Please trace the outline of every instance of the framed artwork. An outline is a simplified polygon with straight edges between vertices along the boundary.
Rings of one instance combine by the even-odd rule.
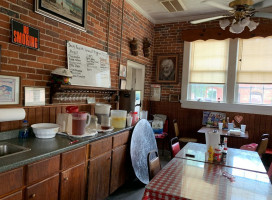
[[[68,25],[74,27],[78,29],[85,30],[86,24],[86,15],[87,1],[89,0],[35,0],[35,12]]]
[[[175,94],[170,94],[169,97],[169,102],[179,102],[179,95]]]
[[[126,85],[127,81],[125,79],[121,79],[120,82],[120,88],[121,90],[125,90],[126,89]]]
[[[0,105],[19,105],[20,103],[20,77],[14,76],[0,75]]]
[[[218,127],[218,123],[221,122],[223,122],[224,123],[226,119],[226,113],[217,112],[207,111],[203,111],[203,114],[202,125],[206,125],[208,127]]]
[[[25,106],[32,106],[45,105],[45,88],[39,87],[25,87]]]
[[[126,73],[127,69],[126,71],[126,66],[122,65],[120,65],[119,76],[124,77],[126,77]]]
[[[156,75],[156,82],[161,83],[178,83],[178,55],[169,55],[167,56],[157,56]]]
[[[161,95],[161,86],[156,84],[152,84],[151,87],[151,92],[150,101],[160,101]]]

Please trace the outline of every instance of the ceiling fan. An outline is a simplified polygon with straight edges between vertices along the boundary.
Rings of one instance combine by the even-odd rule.
[[[205,0],[201,2],[212,6],[229,12],[229,14],[202,19],[192,21],[189,23],[196,24],[197,24],[214,20],[218,19],[225,18],[225,19],[219,21],[220,26],[223,30],[227,29],[225,28],[230,25],[230,32],[235,33],[240,33],[245,29],[243,28],[248,27],[250,31],[253,31],[257,27],[259,23],[257,23],[249,19],[254,16],[257,17],[272,19],[272,13],[268,13],[260,12],[257,10],[264,8],[271,6],[272,6],[272,0],[264,0],[255,4],[253,0],[235,0],[229,3],[229,6],[219,3],[214,0]],[[227,18],[233,18],[232,22]]]

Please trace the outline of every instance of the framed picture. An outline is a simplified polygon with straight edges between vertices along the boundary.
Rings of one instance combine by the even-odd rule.
[[[25,106],[32,106],[45,105],[45,88],[39,87],[25,87]]]
[[[157,56],[156,75],[156,82],[161,83],[178,83],[178,55],[170,55],[168,56]]]
[[[120,82],[120,88],[121,90],[125,90],[126,89],[126,85],[127,81],[125,79],[121,79]]]
[[[74,27],[78,29],[85,30],[86,24],[86,15],[87,1],[89,0],[35,0],[35,12],[68,25]]]
[[[126,71],[126,66],[122,65],[120,65],[119,75],[122,77],[126,77],[126,73],[127,69]]]
[[[151,87],[151,92],[150,101],[160,101],[161,95],[161,86],[156,84],[152,84]]]
[[[179,95],[175,94],[170,94],[169,97],[169,102],[179,102]]]
[[[20,77],[3,75],[0,75],[0,105],[20,105],[20,83]]]

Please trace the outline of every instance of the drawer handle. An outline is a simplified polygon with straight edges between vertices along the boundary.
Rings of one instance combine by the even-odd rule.
[[[36,194],[32,194],[30,197],[31,199],[32,197],[32,199],[36,197]]]
[[[112,158],[110,157],[107,159],[110,160]]]
[[[67,177],[65,177],[64,180],[67,181],[70,179]]]

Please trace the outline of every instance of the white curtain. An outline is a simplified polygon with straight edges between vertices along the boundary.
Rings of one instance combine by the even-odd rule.
[[[225,40],[209,40],[205,41],[199,40],[191,43],[191,53],[190,72],[189,83],[203,83],[222,84],[226,84],[226,74],[228,63],[229,42],[229,38]]]
[[[244,39],[240,39],[239,46],[239,58],[237,72],[237,83],[252,83],[259,84],[272,83],[272,37],[261,38],[259,36],[258,38]]]

